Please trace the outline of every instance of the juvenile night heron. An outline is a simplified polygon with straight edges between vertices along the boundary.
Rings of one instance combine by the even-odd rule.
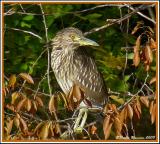
[[[58,83],[65,94],[68,95],[73,85],[77,85],[84,90],[84,97],[86,97],[91,103],[93,108],[102,108],[105,103],[106,103],[107,97],[107,92],[102,78],[100,74],[97,69],[95,62],[91,57],[86,54],[85,49],[88,46],[99,46],[97,43],[89,39],[85,38],[82,32],[76,28],[70,27],[62,30],[56,34],[56,35],[51,42],[52,47],[51,60],[51,66],[53,70]],[[82,101],[80,104],[80,111],[75,123],[74,130],[74,131],[81,130],[82,130],[83,127],[85,123],[87,116],[88,106]],[[84,116],[83,120],[81,120],[82,116]]]

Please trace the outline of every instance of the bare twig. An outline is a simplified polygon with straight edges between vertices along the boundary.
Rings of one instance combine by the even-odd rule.
[[[138,14],[144,18],[150,21],[155,24],[156,24],[155,20],[150,18],[142,13],[141,12],[137,12],[137,14]],[[125,6],[134,11],[135,9],[130,5],[125,4]],[[150,9],[149,7],[148,9]]]
[[[50,83],[50,73],[49,75],[50,67],[50,53],[49,48],[47,45],[48,57],[48,63],[47,72],[48,76],[47,74],[48,78],[48,86],[50,95],[52,95],[52,93]],[[46,23],[46,19],[45,18],[43,9],[41,4],[40,5],[39,4],[41,11],[43,15],[41,16],[43,16],[43,20],[45,31],[46,43],[50,42],[49,41],[48,36],[48,29]]]
[[[100,27],[94,28],[89,31],[84,33],[84,35],[88,35],[94,33],[94,32],[98,32],[99,31],[107,28],[108,27],[121,22],[129,18],[134,14],[140,11],[150,7],[153,7],[153,5],[146,5],[148,6],[144,5],[142,5],[140,6],[128,14],[127,14],[123,17],[115,20],[109,23],[107,23],[107,24]]]
[[[7,27],[5,28],[8,29],[12,30],[26,33],[31,35],[40,39],[41,39],[43,38],[38,35],[32,32],[20,29]]]
[[[76,11],[73,13],[82,13],[94,10],[100,8],[106,7],[110,6],[108,7],[113,6],[121,7],[125,5],[110,4],[105,4],[103,5],[97,5],[97,6],[86,9],[80,11]]]

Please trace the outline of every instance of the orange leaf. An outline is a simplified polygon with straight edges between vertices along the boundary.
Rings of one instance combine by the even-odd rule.
[[[28,131],[27,123],[24,121],[25,120],[20,117],[19,119],[22,125],[23,129],[24,132]]]
[[[92,125],[91,130],[91,134],[94,135],[96,133],[97,129],[98,128],[94,125]]]
[[[41,107],[43,106],[43,102],[41,98],[37,96],[35,98],[38,103]]]
[[[25,73],[20,73],[19,75],[25,80],[29,83],[34,84],[34,82],[32,78],[29,74]]]
[[[141,115],[141,105],[139,101],[139,99],[137,99],[137,101],[136,105],[139,112]]]
[[[145,49],[145,58],[147,62],[147,64],[148,64],[152,63],[153,59],[153,54],[151,49],[148,43],[147,42]]]
[[[21,108],[25,106],[24,104],[26,100],[26,98],[23,99],[18,103],[16,108],[17,112],[19,112]]]
[[[26,99],[25,104],[25,106],[28,112],[30,111],[32,104],[31,105],[31,100],[30,99]]]
[[[147,107],[149,107],[149,102],[148,97],[144,96],[141,96],[140,99],[143,104]]]
[[[33,107],[35,110],[36,112],[37,110],[37,104],[38,106],[37,101],[32,100]]]
[[[55,101],[55,96],[51,96],[50,100],[48,105],[50,113],[54,112],[55,110],[56,112]]]
[[[113,122],[109,123],[109,124],[104,134],[105,134],[105,139],[108,139],[110,135],[112,126],[113,124]]]
[[[14,88],[14,86],[16,82],[16,75],[14,74],[12,75],[11,75],[9,79],[9,83],[8,86]]]
[[[154,104],[153,107],[151,115],[151,123],[153,124],[155,122],[156,116],[156,104]]]
[[[156,49],[157,48],[156,41],[155,43],[154,39],[151,38],[150,41],[150,48],[152,49]]]
[[[139,64],[140,62],[140,53],[139,55],[140,45],[141,35],[137,38],[136,43],[134,47],[134,53],[133,64],[136,68]]]
[[[150,106],[150,114],[152,114],[153,107],[154,103],[154,101],[151,101]]]
[[[154,77],[150,80],[150,84],[154,83],[155,81],[156,83],[156,76]]]
[[[118,117],[116,116],[114,119],[114,124],[116,131],[116,136],[121,136],[122,124],[122,123]]]
[[[103,125],[103,127],[104,135],[109,125],[110,119],[110,115],[107,115],[104,120]]]
[[[128,112],[127,110],[128,116],[131,120],[133,117],[133,110],[131,106],[129,105],[131,104],[128,104],[127,108]]]
[[[133,107],[135,113],[138,119],[140,119],[140,114],[137,107],[137,105],[136,103]]]

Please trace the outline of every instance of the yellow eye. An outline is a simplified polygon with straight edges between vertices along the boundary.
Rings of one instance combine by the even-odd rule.
[[[73,41],[75,37],[75,36],[76,35],[72,34],[70,36]]]

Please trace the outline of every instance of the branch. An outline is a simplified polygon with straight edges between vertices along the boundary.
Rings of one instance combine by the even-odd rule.
[[[38,35],[32,32],[20,29],[14,28],[5,27],[7,28],[5,29],[9,29],[17,31],[26,33],[38,38],[41,40],[43,40],[41,39],[43,38]]]
[[[48,57],[48,63],[47,72],[48,76],[47,74],[48,78],[48,86],[50,95],[52,95],[52,93],[50,83],[50,77],[49,73],[50,69],[50,53],[49,48],[47,45]],[[46,43],[50,42],[49,41],[48,36],[48,29],[46,23],[46,19],[45,18],[43,9],[41,4],[39,5],[41,10],[41,11],[43,15],[42,14],[43,20],[45,31]]]
[[[121,5],[109,4],[106,4],[102,5],[98,5],[94,7],[89,8],[84,10],[72,12],[74,13],[78,14],[76,13],[82,13],[86,12],[97,9],[97,8],[101,8],[110,6],[114,6],[121,7],[125,5]]]
[[[107,24],[100,27],[94,28],[89,31],[84,33],[85,36],[91,34],[95,32],[97,32],[101,30],[106,29],[106,28],[115,24],[120,23],[125,20],[129,18],[134,14],[140,11],[150,7],[153,7],[153,5],[146,5],[148,6],[144,5],[140,5],[140,6],[128,14],[127,13],[124,17],[117,19],[113,20],[107,23]]]
[[[150,21],[155,24],[157,23],[152,19],[140,12],[137,12],[137,14],[138,14],[144,18]],[[134,11],[136,10],[131,6],[126,4],[125,6]]]

